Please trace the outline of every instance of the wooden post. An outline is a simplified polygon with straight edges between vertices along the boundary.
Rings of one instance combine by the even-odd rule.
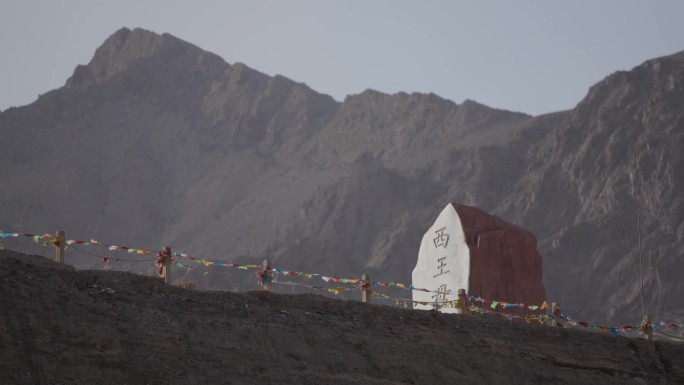
[[[361,301],[364,303],[369,303],[371,302],[372,290],[372,285],[370,280],[370,276],[363,274],[361,279],[362,283]]]
[[[459,314],[466,314],[467,312],[467,298],[466,294],[465,289],[458,289],[457,291],[457,295],[458,297],[457,302],[459,305],[457,312]]]
[[[263,262],[263,269],[261,278],[262,288],[263,291],[272,292],[272,284],[273,274],[270,263],[270,260],[266,259]]]
[[[56,237],[54,242],[54,246],[56,247],[55,261],[59,263],[64,263],[65,249],[66,246],[65,233],[63,230],[58,230],[56,233]]]
[[[170,285],[172,283],[171,278],[171,265],[172,263],[170,259],[168,259],[165,261],[164,270],[164,278],[165,284],[169,284]]]
[[[552,302],[551,307],[551,314],[552,318],[551,325],[553,327],[560,327],[563,325],[557,320],[560,316],[560,309],[557,304],[556,302]]]
[[[165,246],[163,251],[164,259],[163,263],[165,264],[163,265],[164,271],[164,280],[165,284],[169,284],[169,286],[172,282],[171,272],[172,262],[172,254],[171,249],[169,246]]]
[[[653,341],[653,328],[652,324],[648,315],[644,315],[643,321],[641,325],[640,326],[640,330],[643,334],[645,340]]]

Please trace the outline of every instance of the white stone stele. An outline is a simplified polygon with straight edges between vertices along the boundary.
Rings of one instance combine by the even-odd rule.
[[[470,251],[465,241],[465,237],[460,218],[454,207],[450,202],[442,211],[432,226],[423,236],[416,265],[412,273],[412,285],[417,288],[423,288],[438,291],[446,291],[446,294],[439,294],[432,292],[412,291],[413,300],[433,303],[425,305],[414,303],[414,309],[430,310],[436,308],[433,304],[445,301],[457,301],[458,289],[465,289],[467,293],[469,289],[470,261]],[[439,307],[440,311],[446,313],[460,313],[460,310],[453,307]]]

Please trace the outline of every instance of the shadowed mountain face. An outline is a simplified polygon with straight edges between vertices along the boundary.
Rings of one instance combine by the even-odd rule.
[[[475,206],[535,232],[544,261],[544,278],[548,296],[575,317],[606,322],[640,320],[641,308],[629,246],[622,231],[625,224],[638,265],[637,211],[640,216],[645,301],[650,314],[659,319],[683,318],[684,284],[678,276],[684,268],[684,53],[649,61],[627,72],[614,73],[593,87],[575,109],[537,117],[489,108],[469,100],[459,105],[432,94],[384,94],[369,90],[340,102],[281,76],[270,77],[241,64],[227,64],[220,58],[169,35],[123,28],[104,42],[88,65],[78,66],[64,87],[44,94],[31,105],[0,112],[1,230],[50,232],[63,227],[72,238],[92,238],[139,247],[158,248],[165,244],[203,258],[255,263],[268,255],[279,268],[344,276],[370,273],[379,280],[409,282],[422,234],[448,201]],[[218,276],[192,277],[207,287],[236,287]]]

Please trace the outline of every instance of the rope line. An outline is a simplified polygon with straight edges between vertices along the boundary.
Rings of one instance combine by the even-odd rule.
[[[117,258],[94,253],[81,249],[75,245],[95,245],[107,248],[111,251],[124,251],[128,253],[143,254],[154,253],[152,249],[138,249],[125,246],[112,245],[94,240],[87,241],[75,240],[68,240],[48,234],[39,235],[30,233],[12,233],[0,231],[0,243],[9,244],[31,244],[49,247],[59,246],[61,242],[66,242],[66,247],[84,254],[100,258],[107,268],[109,261],[120,262],[136,262],[136,264],[120,271],[129,271],[147,262],[157,262],[159,258],[149,259],[139,259]],[[396,282],[385,282],[343,278],[315,273],[306,273],[275,268],[269,268],[275,278],[272,283],[287,285],[304,287],[317,290],[326,289],[324,286],[310,285],[289,281],[278,282],[277,275],[290,276],[302,276],[310,279],[316,277],[323,279],[327,283],[340,283],[350,285],[346,287],[331,287],[326,290],[336,295],[346,291],[355,291],[366,290],[372,287],[391,287],[403,289],[409,291],[419,291],[444,294],[443,291],[415,287]],[[529,315],[523,317],[509,313],[501,313],[497,311],[485,310],[474,305],[473,302],[480,302],[484,304],[491,304],[491,308],[495,310],[500,304],[503,310],[510,308],[527,308],[533,311],[548,309],[548,305],[545,300],[542,306],[520,304],[486,300],[479,297],[469,296],[468,300],[471,304],[469,308],[473,312],[498,314],[510,319],[517,318],[523,318],[528,322],[536,319],[542,322],[549,319],[562,320],[573,326],[579,325],[585,328],[590,327],[605,332],[616,334],[639,328],[631,325],[623,325],[619,327],[609,327],[590,324],[586,322],[577,321],[562,313],[560,317],[544,314]],[[371,295],[377,298],[394,301],[397,306],[402,302],[406,308],[407,303],[429,305],[437,307],[455,307],[459,300],[425,301],[418,301],[411,299],[393,297],[371,289]],[[261,265],[244,265],[207,260],[191,256],[185,253],[173,252],[170,256],[185,258],[204,267],[231,267],[237,270],[260,269]],[[173,262],[179,267],[184,267],[190,270],[202,271],[205,275],[218,273],[211,270],[186,264],[174,259]],[[653,329],[667,327],[675,329],[684,328],[684,324],[654,322],[650,324]],[[33,238],[33,242],[21,242],[11,241],[7,242],[6,238],[24,236]],[[658,332],[664,336],[675,338],[664,333]],[[233,273],[230,271],[221,273]]]

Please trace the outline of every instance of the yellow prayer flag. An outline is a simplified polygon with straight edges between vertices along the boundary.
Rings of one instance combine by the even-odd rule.
[[[347,290],[347,288],[341,287],[337,287],[333,288],[330,288],[327,290],[337,295],[342,292],[346,290]]]

